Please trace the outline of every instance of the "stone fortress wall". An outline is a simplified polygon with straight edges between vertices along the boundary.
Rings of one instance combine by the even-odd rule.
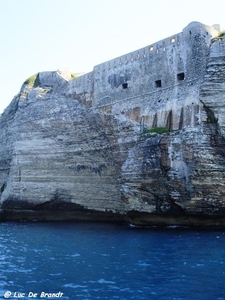
[[[210,43],[211,39],[219,34],[219,25],[207,26],[197,22],[192,22],[179,33],[143,48],[98,65],[94,67],[93,72],[88,73],[70,82],[69,87],[70,94],[76,96],[87,105],[105,112],[112,113],[117,117],[132,120],[138,127],[141,123],[141,131],[145,128],[160,127],[166,127],[171,130],[181,129],[182,127],[194,126],[201,123],[200,112],[201,108],[201,104],[199,100],[199,87],[202,82],[206,66]]]

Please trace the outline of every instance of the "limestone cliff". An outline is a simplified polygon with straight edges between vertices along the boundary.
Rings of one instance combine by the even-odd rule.
[[[121,167],[126,157],[126,151],[133,145],[135,138],[131,125],[126,122],[118,123],[113,116],[102,114],[95,110],[87,108],[78,101],[66,94],[68,83],[55,72],[39,73],[36,79],[37,83],[31,86],[25,83],[19,93],[1,117],[1,197],[3,217],[7,219],[18,219],[22,218],[35,219],[79,219],[79,213],[83,212],[81,218],[85,218],[85,210],[93,210],[101,212],[124,212],[124,206],[120,198],[120,173]],[[134,136],[131,141],[126,139],[129,135]],[[56,82],[55,87],[51,82]]]
[[[198,119],[202,120],[193,126],[188,126],[168,133],[160,134],[140,132],[139,122],[133,116],[102,109],[92,108],[89,104],[91,96],[88,90],[78,93],[72,91],[70,81],[66,80],[57,72],[49,72],[39,73],[32,82],[26,80],[20,91],[0,118],[0,165],[1,209],[0,216],[1,220],[84,220],[107,221],[124,221],[139,225],[225,226],[225,128],[225,43],[223,39],[212,42],[203,82],[199,89]]]
[[[138,219],[138,224],[172,223],[177,224],[213,226],[224,226],[225,208],[225,129],[225,43],[224,39],[213,40],[210,50],[204,78],[199,91],[199,99],[202,104],[199,115],[202,124],[169,133],[169,135],[150,137],[147,134],[139,138],[138,142],[130,151],[127,159],[122,168],[123,183],[122,188],[122,195],[132,214],[134,222]]]

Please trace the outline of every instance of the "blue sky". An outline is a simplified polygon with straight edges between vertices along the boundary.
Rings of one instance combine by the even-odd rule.
[[[0,114],[20,90],[22,83],[30,76],[40,71],[52,71],[66,67],[73,72],[84,72],[91,71],[93,66],[145,46],[179,32],[192,21],[198,21],[208,25],[221,24],[221,30],[225,30],[225,21],[224,14],[225,4],[224,0],[218,0],[211,3],[205,0],[191,0],[187,1],[173,0],[137,0],[37,0],[0,0],[0,32],[1,42],[0,53],[1,61],[0,84]]]

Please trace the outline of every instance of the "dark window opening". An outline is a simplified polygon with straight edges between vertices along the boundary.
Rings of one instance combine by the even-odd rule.
[[[190,36],[192,33],[190,30],[189,32]]]
[[[161,80],[156,80],[155,82],[155,86],[158,88],[162,86],[162,84]]]
[[[128,87],[128,83],[123,83],[122,86],[123,89],[127,89]]]
[[[182,71],[182,73],[177,74],[177,79],[180,81],[184,80],[185,76],[185,75]]]

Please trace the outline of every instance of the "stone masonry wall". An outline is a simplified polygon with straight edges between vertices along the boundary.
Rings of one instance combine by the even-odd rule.
[[[218,34],[218,28],[207,26],[197,22],[192,22],[181,32],[151,45],[98,65],[94,67],[93,72],[87,74],[75,80],[70,83],[70,93],[71,97],[76,96],[79,94],[82,102],[99,109],[113,114],[118,118],[128,119],[132,121],[137,130],[140,130],[140,123],[142,123],[142,129],[156,127],[167,127],[171,130],[198,125],[201,121],[199,117],[202,104],[199,101],[199,87],[202,82],[209,50],[210,41],[212,37]]]

